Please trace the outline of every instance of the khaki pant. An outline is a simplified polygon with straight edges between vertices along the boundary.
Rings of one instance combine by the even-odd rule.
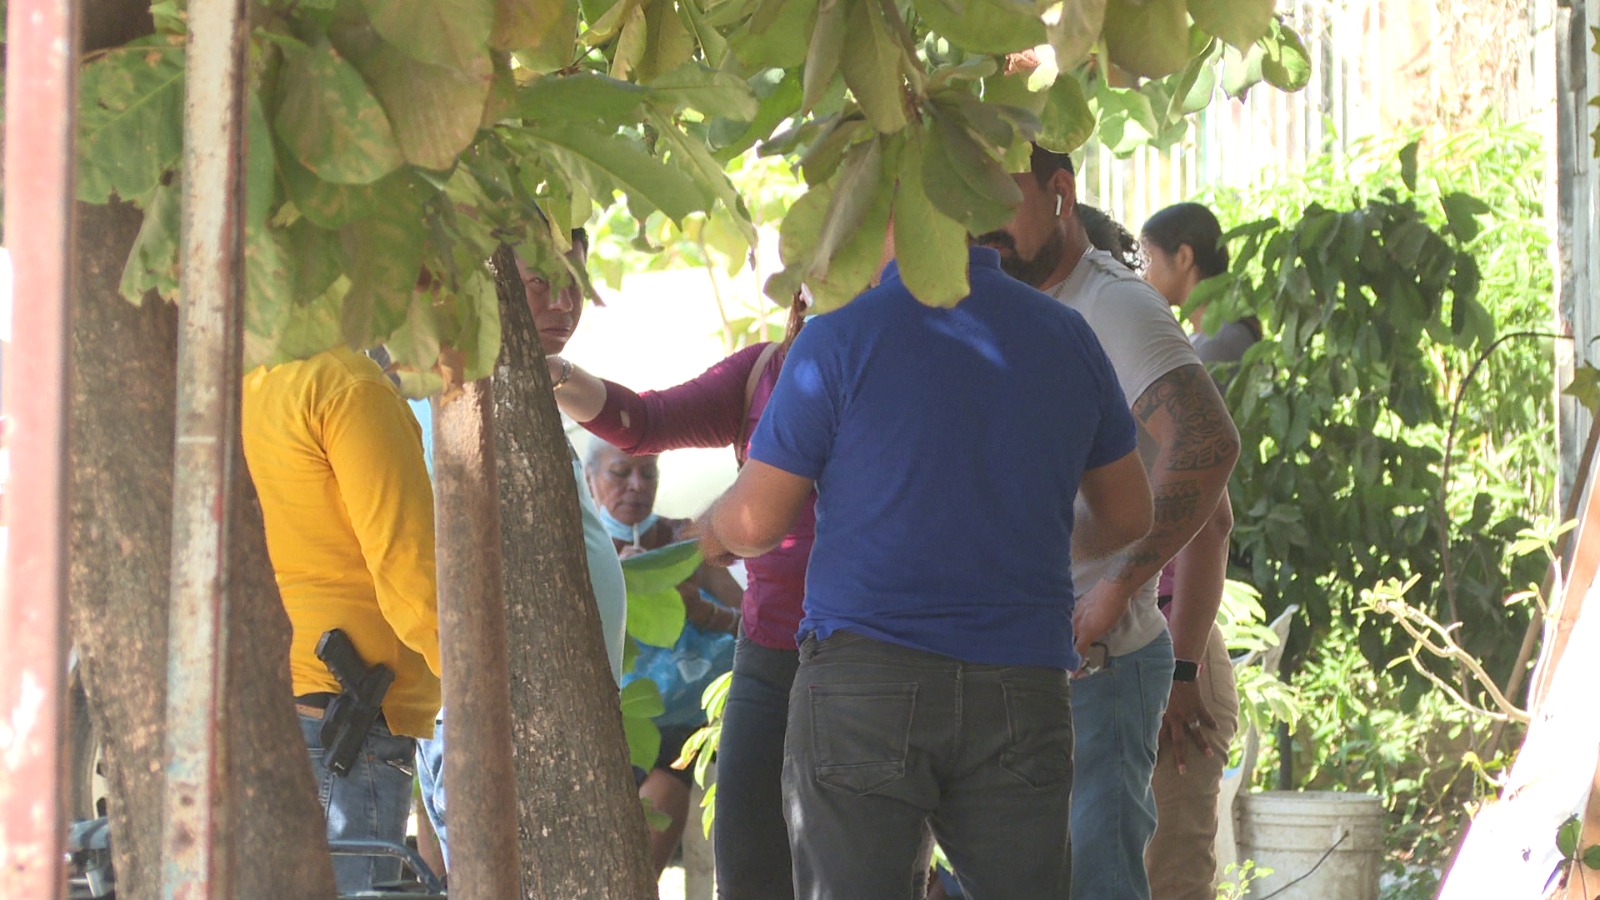
[[[1168,742],[1162,741],[1152,782],[1159,824],[1144,854],[1153,900],[1214,900],[1218,876],[1214,844],[1218,823],[1218,799],[1221,780],[1240,715],[1232,666],[1220,630],[1213,626],[1206,648],[1206,657],[1199,678],[1202,696],[1219,728],[1207,731],[1214,755],[1209,758],[1191,744],[1185,748],[1186,774],[1179,774]]]

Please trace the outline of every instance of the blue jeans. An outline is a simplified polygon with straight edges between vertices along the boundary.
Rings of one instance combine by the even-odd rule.
[[[1072,783],[1073,736],[1069,674],[1063,669],[978,664],[837,631],[824,641],[806,639],[791,699],[784,777],[797,896],[809,900],[910,900],[925,895],[932,835],[946,852],[967,895],[985,900],[1061,898],[1067,893],[1071,868],[1066,817]]]
[[[798,664],[798,652],[767,648],[741,635],[737,643],[717,754],[717,783],[713,837],[718,896],[724,900],[790,900],[793,896],[792,866],[788,830],[783,808],[782,777],[790,691]]]
[[[416,742],[412,738],[393,735],[381,721],[372,728],[348,774],[341,777],[324,767],[320,733],[323,721],[303,714],[299,717],[321,803],[327,816],[328,840],[379,840],[403,845],[411,795]],[[342,895],[370,890],[374,884],[395,881],[400,877],[400,861],[392,858],[348,856],[335,856],[333,860],[337,889]]]
[[[425,811],[435,832],[447,870],[449,862],[447,829],[445,817],[446,805],[444,782],[444,723],[442,715],[436,722],[433,739],[421,739],[417,743],[416,761],[422,801]]]
[[[1156,809],[1151,781],[1157,757],[1159,730],[1172,682],[1174,655],[1170,637],[1166,631],[1142,649],[1108,659],[1105,669],[1073,682],[1073,723],[1076,740],[1075,781],[1071,801],[1071,824],[1073,865],[1072,896],[1076,900],[1150,900],[1143,853],[1156,827]]]

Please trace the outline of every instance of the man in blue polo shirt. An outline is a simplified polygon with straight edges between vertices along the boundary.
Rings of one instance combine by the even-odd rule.
[[[797,898],[922,897],[931,834],[939,840],[971,897],[1066,897],[1070,876],[1066,815],[1071,785],[1072,738],[1068,678],[1082,661],[1073,639],[1071,557],[1108,556],[1145,534],[1152,520],[1147,481],[1135,450],[1135,428],[1107,358],[1081,316],[1001,272],[996,251],[970,249],[971,294],[951,309],[930,308],[913,299],[891,262],[877,287],[807,325],[792,349],[740,477],[701,519],[708,559],[755,555],[776,544],[815,485],[818,529],[807,582],[800,669],[792,694],[784,774]]]

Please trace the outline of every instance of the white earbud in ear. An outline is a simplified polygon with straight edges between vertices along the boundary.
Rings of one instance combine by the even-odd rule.
[[[1063,199],[1062,195],[1058,194],[1056,198],[1055,207],[1055,215],[1059,217],[1062,211]]]

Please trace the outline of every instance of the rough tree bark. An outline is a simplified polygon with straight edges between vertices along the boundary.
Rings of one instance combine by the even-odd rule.
[[[176,310],[153,297],[137,307],[120,298],[117,285],[141,218],[130,207],[79,205],[76,218],[79,276],[73,305],[69,591],[72,629],[97,731],[104,739],[119,897],[138,900],[157,896],[161,861],[165,684],[175,398]],[[236,898],[329,897],[335,895],[321,814],[291,704],[287,660],[290,632],[268,561],[260,512],[241,457],[237,459],[232,547],[237,577],[231,602],[229,678],[234,688],[229,779],[238,820],[230,836]],[[84,50],[120,44],[151,30],[147,4],[138,0],[107,0],[86,4]]]
[[[444,779],[449,798],[450,888],[455,900],[502,900],[521,896],[516,823],[512,737],[508,675],[508,657],[493,435],[494,422],[490,381],[483,379],[466,385],[461,395],[435,410],[434,423],[436,519],[439,615],[444,701],[448,716]]]
[[[550,378],[514,264],[503,252],[496,264],[503,344],[494,377],[495,449],[499,481],[519,817],[525,898],[541,900],[636,900],[658,896],[649,862],[647,828],[631,774],[616,687],[610,672],[588,573],[570,453],[552,396]]]

